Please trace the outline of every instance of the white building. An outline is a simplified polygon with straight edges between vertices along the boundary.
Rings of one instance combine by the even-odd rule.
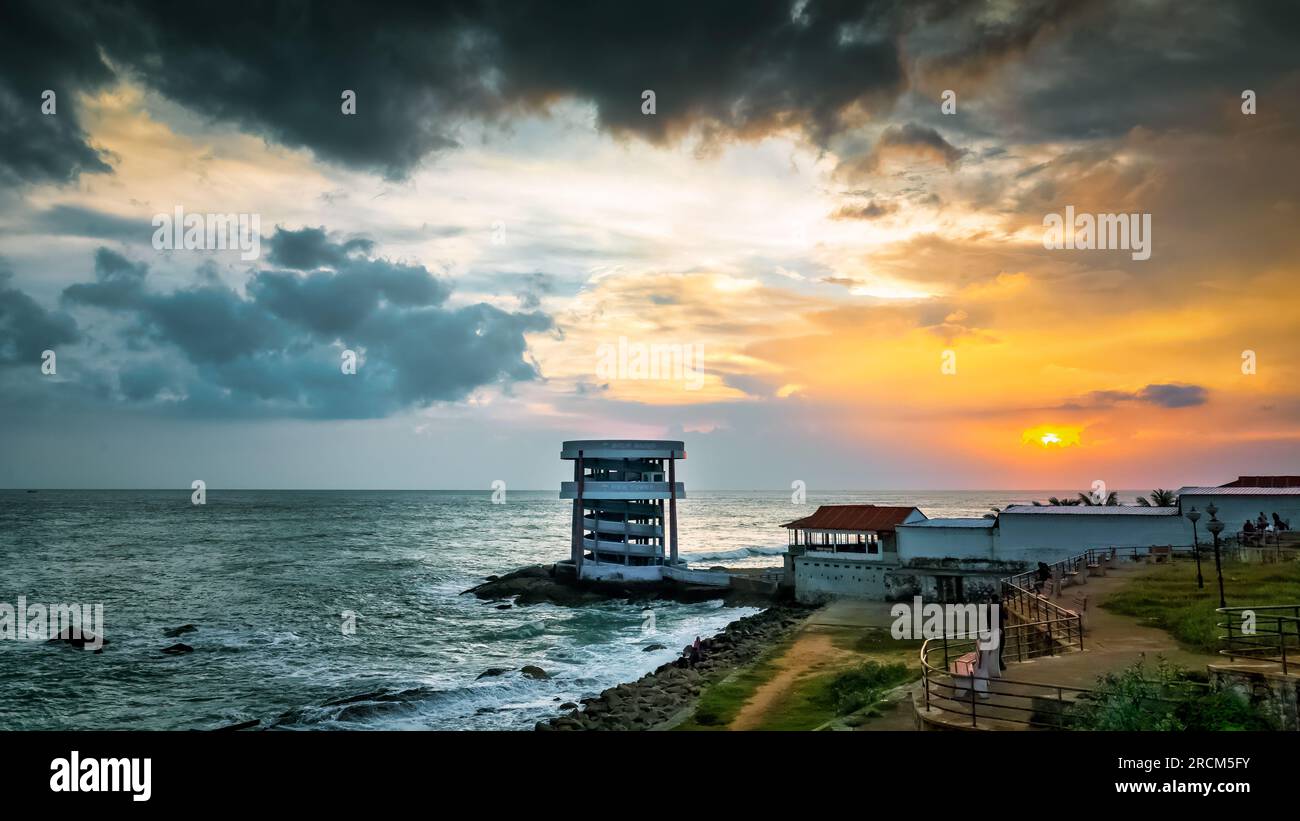
[[[570,564],[579,578],[589,580],[662,581],[664,566],[685,568],[686,563],[678,557],[676,501],[685,497],[684,484],[676,481],[676,460],[687,458],[683,441],[642,440],[579,440],[563,442],[561,459],[574,461],[574,481],[561,484],[560,498],[573,500]]]
[[[914,507],[863,505],[822,505],[811,515],[783,525],[789,532],[789,549],[785,555],[785,578],[787,584],[792,584],[800,601],[811,603],[843,595],[853,597],[882,600],[887,596],[889,570],[899,565],[895,530],[904,523],[924,520],[924,514]]]
[[[1146,507],[1133,505],[1085,506],[1011,505],[1002,510],[994,530],[995,554],[1005,560],[1054,562],[1092,548],[1169,546],[1177,548],[1191,547],[1194,541],[1190,521],[1182,517],[1178,507]]]
[[[1205,525],[1209,518],[1207,509],[1212,503],[1216,508],[1216,518],[1225,523],[1224,536],[1231,538],[1239,534],[1247,520],[1255,522],[1262,513],[1268,524],[1272,525],[1274,512],[1292,530],[1300,527],[1300,477],[1288,476],[1245,476],[1220,487],[1184,487],[1179,490],[1179,509],[1185,516],[1194,506],[1202,515],[1197,527],[1199,534],[1205,540]]]

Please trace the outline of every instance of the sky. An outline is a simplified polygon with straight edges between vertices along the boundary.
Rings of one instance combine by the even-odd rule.
[[[576,437],[684,439],[687,488],[816,489],[1147,488],[1223,483],[1243,474],[1300,473],[1300,9],[1289,3],[1040,2],[447,3],[264,3],[237,10],[131,2],[63,4],[7,2],[0,32],[0,487],[247,488],[553,488],[565,473],[559,443]],[[1052,241],[1053,217],[1135,215],[1124,248]],[[165,222],[181,215],[244,217],[246,247],[214,247],[220,231],[177,246]]]

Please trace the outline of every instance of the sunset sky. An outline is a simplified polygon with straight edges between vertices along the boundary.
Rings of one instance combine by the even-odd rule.
[[[1154,2],[799,2],[789,3],[459,3],[374,14],[367,3],[261,4],[228,15],[176,5],[8,3],[0,46],[0,487],[215,487],[424,488],[555,488],[562,439],[612,437],[686,439],[688,487],[929,488],[1146,488],[1227,482],[1240,474],[1300,473],[1300,13],[1293,4]],[[1136,261],[1129,250],[1047,250],[1043,219],[1068,207],[1085,214],[1150,214],[1151,259]],[[259,215],[262,252],[155,249],[153,217],[184,211]],[[621,340],[702,349],[702,379],[632,379],[600,370],[598,351]],[[358,352],[357,374],[340,373],[342,350]],[[341,112],[342,91],[356,91],[356,114]],[[57,373],[41,373],[44,350],[56,351]],[[56,92],[55,114],[41,112],[45,89]],[[1243,90],[1254,91],[1255,114],[1243,113]],[[643,91],[654,91],[655,113],[643,113]]]

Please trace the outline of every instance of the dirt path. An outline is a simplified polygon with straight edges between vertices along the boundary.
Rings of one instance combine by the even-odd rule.
[[[793,690],[803,679],[846,666],[871,656],[846,648],[865,628],[887,628],[892,619],[888,603],[839,600],[825,606],[811,615],[784,654],[775,663],[779,672],[757,689],[728,726],[729,730],[752,730],[763,726],[768,718],[780,709]]]
[[[805,627],[775,665],[780,671],[757,689],[728,726],[728,730],[750,730],[758,728],[773,709],[802,677],[815,674],[833,665],[847,653],[834,646],[830,634],[821,629]]]

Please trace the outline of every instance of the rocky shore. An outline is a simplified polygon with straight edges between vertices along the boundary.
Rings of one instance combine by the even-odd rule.
[[[768,606],[772,600],[770,596],[737,589],[684,584],[672,581],[648,582],[582,581],[560,576],[554,564],[540,564],[525,567],[501,576],[489,576],[486,581],[465,591],[481,599],[494,601],[512,599],[514,605],[524,606],[540,603],[548,603],[566,606],[578,606],[611,599],[626,599],[635,601],[668,600],[690,603],[718,599],[735,606]]]
[[[791,604],[778,604],[754,615],[736,620],[715,636],[702,641],[698,660],[692,662],[685,654],[674,662],[667,663],[637,680],[606,689],[597,696],[580,700],[582,705],[566,704],[566,714],[535,724],[535,730],[646,730],[665,725],[695,703],[703,688],[723,678],[736,668],[752,662],[765,650],[792,633],[813,609]]]

